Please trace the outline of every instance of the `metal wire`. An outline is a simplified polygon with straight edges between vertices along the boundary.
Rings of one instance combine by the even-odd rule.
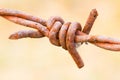
[[[45,20],[41,18],[30,15],[20,11],[7,9],[0,9],[0,16],[8,20],[21,25],[36,29],[38,31],[31,31],[33,30],[25,31],[19,31],[10,35],[9,39],[17,39],[29,37],[32,38],[37,38],[48,37],[50,41],[53,45],[60,46],[66,50],[68,50],[70,54],[74,60],[78,67],[78,68],[82,68],[84,65],[84,64],[76,49],[76,43],[79,43],[83,44],[84,42],[86,43],[88,42],[93,44],[101,48],[113,51],[120,51],[120,40],[108,37],[92,35],[89,35],[91,29],[94,22],[98,15],[97,11],[96,9],[92,9],[89,16],[83,29],[82,28],[80,23],[76,22],[64,22],[64,20],[60,17],[55,16],[50,18],[51,19]]]

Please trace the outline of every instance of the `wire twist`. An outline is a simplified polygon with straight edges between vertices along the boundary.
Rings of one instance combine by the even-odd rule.
[[[53,45],[60,46],[66,50],[68,50],[70,54],[79,68],[83,67],[84,65],[84,64],[76,49],[76,43],[80,43],[83,44],[84,42],[86,43],[88,42],[93,44],[99,47],[109,50],[116,51],[120,51],[120,40],[108,37],[100,36],[96,36],[88,35],[90,32],[93,24],[95,20],[98,15],[97,11],[96,9],[92,9],[84,27],[82,31],[82,29],[81,24],[77,22],[64,22],[64,20],[60,17],[52,17],[49,19],[47,21],[41,18],[33,16],[29,14],[15,10],[5,9],[0,9],[0,16],[8,20],[18,24],[26,26],[32,28],[37,29],[37,31],[30,30],[28,31],[19,31],[9,36],[11,37],[8,38],[13,39],[17,39],[29,37],[32,38],[37,38],[48,37],[50,41]]]

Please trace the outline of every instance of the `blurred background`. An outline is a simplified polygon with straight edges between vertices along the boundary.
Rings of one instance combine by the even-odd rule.
[[[120,52],[114,52],[102,49],[90,44],[86,45],[85,44],[78,48],[77,49],[83,60],[85,65],[82,69],[78,69],[76,65],[71,57],[68,52],[63,49],[60,47],[53,46],[49,41],[48,38],[34,39],[29,38],[17,40],[9,40],[8,38],[10,34],[20,30],[26,30],[30,29],[23,26],[18,25],[8,21],[2,18],[0,18],[0,80],[120,80]],[[80,22],[83,27],[91,10],[91,9],[96,8],[99,14],[99,15],[93,26],[92,30],[90,34],[99,35],[103,35],[112,37],[116,38],[120,38],[120,8],[119,10],[120,5],[120,1],[118,0],[0,0],[0,8],[7,8],[11,9],[20,10],[42,18],[47,20],[50,16],[61,16],[65,21],[69,21],[73,22],[76,21]]]

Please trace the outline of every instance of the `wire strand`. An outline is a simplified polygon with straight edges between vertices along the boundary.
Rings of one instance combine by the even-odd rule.
[[[18,24],[32,28],[36,29],[38,31],[31,31],[33,30],[27,31],[19,31],[10,35],[9,39],[19,39],[28,37],[33,38],[37,38],[48,37],[51,43],[56,46],[60,46],[69,52],[76,64],[77,64],[78,68],[82,68],[84,65],[82,59],[76,49],[76,43],[82,43],[80,44],[86,43],[88,42],[97,46],[101,48],[113,51],[120,51],[120,40],[108,37],[102,36],[93,35],[89,35],[90,32],[94,22],[98,15],[98,14],[96,9],[92,9],[89,16],[83,29],[82,28],[80,23],[76,22],[64,22],[64,20],[60,17],[56,16],[52,17],[47,20],[45,20],[41,18],[33,16],[29,14],[27,14],[23,12],[15,10],[5,9],[1,8],[3,9],[0,9],[0,16],[8,20],[17,24]]]

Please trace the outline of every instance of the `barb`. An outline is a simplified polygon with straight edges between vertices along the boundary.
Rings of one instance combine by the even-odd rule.
[[[50,41],[53,45],[60,46],[66,50],[68,50],[70,54],[79,68],[83,67],[84,65],[84,64],[76,49],[76,43],[81,43],[88,42],[97,46],[101,48],[113,51],[120,51],[120,40],[108,37],[92,35],[88,35],[90,32],[93,24],[98,15],[97,11],[96,9],[92,9],[84,27],[83,30],[80,24],[81,23],[75,22],[64,22],[64,20],[60,17],[51,17],[50,19],[46,20],[45,20],[41,18],[30,15],[20,11],[7,9],[0,9],[0,16],[12,22],[25,26],[36,29],[38,31],[31,31],[33,30],[27,31],[19,31],[10,35],[9,39],[17,39],[29,37],[32,38],[37,38],[48,37]]]

